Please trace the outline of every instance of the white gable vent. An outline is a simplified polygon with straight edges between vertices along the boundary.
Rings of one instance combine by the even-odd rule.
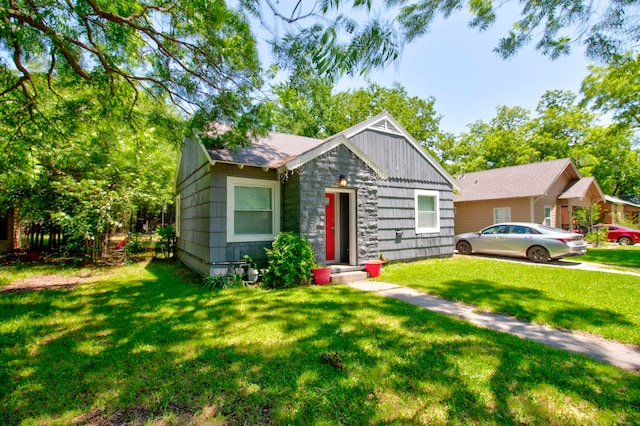
[[[376,123],[371,126],[372,129],[396,134],[401,134],[401,133],[389,120],[385,119]]]

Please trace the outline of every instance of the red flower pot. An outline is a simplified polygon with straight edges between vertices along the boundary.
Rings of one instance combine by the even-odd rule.
[[[380,275],[381,271],[382,262],[377,260],[375,261],[371,261],[365,262],[365,268],[371,277],[377,277]]]
[[[318,285],[321,285],[330,283],[331,279],[331,269],[330,267],[326,267],[324,268],[314,268],[313,267],[312,272],[314,276],[314,283]]]

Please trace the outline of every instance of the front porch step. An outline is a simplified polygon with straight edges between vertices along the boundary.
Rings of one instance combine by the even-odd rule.
[[[366,280],[368,276],[367,272],[360,270],[355,270],[351,271],[341,272],[331,274],[331,283],[348,283],[357,281]]]

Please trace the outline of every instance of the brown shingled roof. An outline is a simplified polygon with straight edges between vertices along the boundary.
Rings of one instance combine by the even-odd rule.
[[[569,158],[555,160],[468,173],[457,177],[456,181],[461,188],[460,193],[454,195],[454,202],[475,201],[498,199],[542,196],[546,193],[557,179],[564,173],[569,173],[571,177],[576,179],[580,178],[578,171]]]
[[[584,177],[568,187],[557,199],[580,199],[584,198],[592,187],[593,186],[598,193],[600,199],[604,199],[604,197],[597,182],[593,176],[588,177]]]
[[[207,148],[212,160],[216,161],[253,166],[262,167],[277,168],[289,160],[316,147],[325,141],[322,140],[300,136],[274,132],[270,132],[267,136],[260,138],[250,146],[233,150],[213,148]]]

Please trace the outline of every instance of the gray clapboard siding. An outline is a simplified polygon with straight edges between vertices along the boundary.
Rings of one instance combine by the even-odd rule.
[[[186,138],[181,154],[176,183],[176,190],[181,199],[180,204],[181,208],[180,217],[180,235],[177,240],[177,253],[180,260],[194,270],[204,275],[209,275],[209,266],[205,263],[209,257],[209,230],[210,216],[208,212],[210,207],[209,194],[210,165],[207,157],[198,142]]]
[[[425,159],[421,153],[402,136],[377,131],[369,129],[351,137],[351,140],[373,160],[377,164],[391,176],[395,179],[401,179],[416,180],[422,182],[428,182],[447,183],[447,179],[443,176],[430,164]]]
[[[453,254],[453,202],[452,185],[420,152],[401,135],[396,135],[369,129],[351,138],[357,146],[391,175],[388,180],[378,180],[378,249],[388,260],[409,260],[430,257],[449,256]],[[438,233],[415,234],[415,189],[439,191],[440,229]],[[401,238],[397,237],[397,231],[401,233]]]

